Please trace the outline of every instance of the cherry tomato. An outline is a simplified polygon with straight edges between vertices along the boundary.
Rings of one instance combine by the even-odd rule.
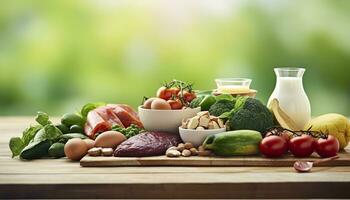
[[[193,92],[183,91],[183,95],[181,92],[181,90],[178,94],[178,96],[183,96],[183,97],[186,102],[191,102],[194,98],[195,100],[196,96]]]
[[[315,147],[315,141],[313,137],[304,134],[300,136],[294,137],[289,141],[289,149],[294,156],[299,157],[307,157],[311,155],[314,151]]]
[[[176,99],[176,100],[169,99],[171,100],[166,101],[170,104],[171,108],[171,109],[176,110],[177,109],[181,109],[183,106],[180,100]]]
[[[171,91],[167,88],[163,86],[159,88],[157,92],[157,97],[158,97],[165,100],[169,100],[172,96],[172,95]]]
[[[283,138],[288,142],[290,139],[292,134],[291,133],[287,131],[283,131],[279,136]],[[274,135],[274,133],[273,135],[270,131],[269,133],[267,133],[265,137],[268,137]]]
[[[265,137],[261,142],[259,148],[261,153],[267,157],[279,157],[286,153],[288,149],[288,144],[286,140],[283,137],[275,135],[270,135],[272,136]]]
[[[337,153],[339,150],[339,142],[334,136],[330,135],[328,135],[328,137],[324,139],[325,138],[321,138],[317,140],[316,145],[316,152],[322,157],[331,157],[337,155]]]
[[[180,90],[179,88],[173,87],[169,89],[173,97],[175,96],[175,98],[178,94]]]

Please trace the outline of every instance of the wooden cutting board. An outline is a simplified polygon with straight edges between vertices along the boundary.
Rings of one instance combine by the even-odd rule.
[[[311,156],[313,157],[300,159],[296,158],[291,155],[287,155],[281,158],[270,159],[259,156],[253,156],[221,157],[203,157],[195,156],[187,157],[169,158],[165,156],[141,157],[92,157],[87,155],[80,161],[80,165],[84,167],[107,167],[136,166],[258,166],[273,167],[292,166],[296,160],[305,160],[310,161],[320,159],[315,153]],[[320,166],[350,166],[350,153],[345,151],[340,153],[339,154],[340,158],[331,162],[320,164]]]

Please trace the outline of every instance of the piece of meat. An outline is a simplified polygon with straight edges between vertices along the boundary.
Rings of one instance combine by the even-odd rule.
[[[129,127],[132,123],[142,128],[144,128],[137,114],[130,106],[123,104],[107,104],[109,105],[99,107],[89,112],[87,116],[87,122],[84,128],[86,135],[87,135],[94,140],[96,133],[107,131],[111,129],[113,125],[118,125],[121,127]]]
[[[143,125],[140,120],[137,113],[129,106],[124,104],[109,104],[107,105],[111,107],[114,109],[114,113],[116,114],[121,121],[125,127],[129,127],[132,124],[134,124],[141,128],[143,128]]]
[[[87,122],[85,125],[84,130],[87,136],[94,139],[96,133],[101,132],[107,131],[111,129],[111,124],[106,121],[105,120],[97,111],[93,110],[89,112],[87,116]]]
[[[176,146],[182,142],[178,134],[161,132],[143,132],[126,140],[119,145],[114,152],[114,156],[119,157],[136,157],[153,156],[164,155],[167,149],[172,146]]]

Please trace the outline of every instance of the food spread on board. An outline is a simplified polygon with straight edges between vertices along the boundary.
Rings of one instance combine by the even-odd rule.
[[[88,103],[78,113],[68,113],[63,115],[59,124],[53,124],[46,113],[39,112],[35,119],[37,123],[24,130],[22,136],[11,138],[9,145],[12,152],[12,156],[27,160],[51,157],[55,158],[66,157],[71,160],[78,161],[86,155],[93,156],[137,157],[165,155],[170,158],[197,156],[219,156],[223,157],[259,155],[270,158],[282,157],[289,152],[296,157],[308,157],[315,152],[321,157],[333,157],[348,145],[350,138],[350,122],[346,117],[339,114],[327,114],[311,119],[310,104],[302,85],[302,76],[305,70],[301,68],[276,68],[277,81],[275,89],[269,100],[267,106],[254,97],[257,91],[250,89],[251,80],[238,78],[216,80],[218,88],[214,90],[204,91],[193,90],[193,85],[179,80],[174,80],[166,83],[155,92],[155,97],[144,98],[143,104],[139,106],[137,113],[130,105],[122,104]]]

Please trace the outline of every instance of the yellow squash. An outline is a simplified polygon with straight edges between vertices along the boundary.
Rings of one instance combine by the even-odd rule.
[[[307,126],[306,125],[305,129],[308,129],[310,126],[312,131],[320,131],[326,134],[330,134],[336,137],[338,140],[340,144],[340,149],[344,149],[348,144],[350,140],[350,123],[349,119],[342,115],[333,113],[328,114],[322,115],[311,120]]]

